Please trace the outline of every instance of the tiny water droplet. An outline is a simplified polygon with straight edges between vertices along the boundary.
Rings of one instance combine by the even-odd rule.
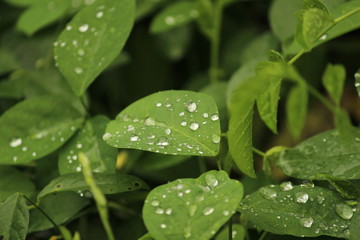
[[[165,23],[168,25],[173,25],[175,22],[175,18],[171,16],[169,16],[165,18]]]
[[[203,215],[207,216],[213,213],[215,209],[211,207],[206,207],[203,211]]]
[[[163,230],[164,229],[168,226],[165,224],[160,224],[160,226]]]
[[[89,29],[89,25],[88,24],[84,24],[80,26],[79,29],[80,32],[85,32]]]
[[[306,203],[308,201],[309,197],[309,195],[305,193],[301,192],[299,192],[295,194],[296,202],[301,203]]]
[[[100,19],[101,18],[103,17],[104,13],[101,11],[100,11],[96,14],[96,18]]]
[[[83,69],[80,67],[75,67],[74,70],[75,73],[78,74],[82,74],[83,73]]]
[[[189,102],[186,106],[186,110],[189,112],[195,112],[197,108],[197,104],[194,102]]]
[[[167,215],[171,215],[172,211],[171,207],[170,209],[169,207],[167,210],[166,208],[165,214]]]
[[[325,34],[321,36],[320,39],[321,40],[326,40],[327,39],[327,35]]]
[[[218,184],[219,183],[218,180],[215,175],[211,174],[208,174],[205,176],[205,180],[206,184],[212,188],[215,188]]]
[[[224,212],[223,210],[223,215],[226,216],[228,216],[230,213],[230,211],[226,210]]]
[[[317,196],[317,198],[316,198],[318,203],[321,204],[322,204],[325,199],[323,196]]]
[[[150,117],[149,117],[145,119],[144,124],[148,126],[154,126],[156,123],[156,121]]]
[[[313,223],[313,219],[310,217],[306,218],[301,218],[299,221],[300,225],[304,227],[309,228],[311,227]]]
[[[77,54],[80,56],[84,56],[85,55],[85,51],[82,49],[78,49]]]
[[[260,191],[259,189],[261,195],[266,199],[271,200],[269,199],[273,199],[277,197],[277,195],[276,191],[270,188],[266,187],[262,187],[261,189],[260,187]]]
[[[152,206],[159,206],[160,202],[157,200],[153,200],[151,203]]]
[[[209,116],[209,114],[207,113],[203,113],[203,117],[206,118],[210,117]]]
[[[164,212],[165,211],[161,208],[157,208],[155,211],[156,214],[163,214]]]
[[[26,147],[25,145],[23,148],[22,146],[22,151],[26,152],[28,149],[27,145]]]
[[[81,166],[78,166],[76,169],[77,172],[81,172],[82,169]]]
[[[186,115],[185,114],[184,112],[181,112],[177,115],[182,116]]]
[[[288,182],[284,182],[280,184],[280,187],[282,191],[288,191],[293,189],[293,186],[291,182],[287,181]]]
[[[171,133],[171,129],[165,129],[165,133],[166,135],[170,135]]]
[[[67,32],[68,31],[72,30],[72,26],[68,25],[66,27]]]
[[[105,141],[109,140],[112,136],[111,134],[107,132],[107,134],[106,132],[103,136],[103,140]]]
[[[214,134],[212,137],[212,142],[216,144],[220,142],[221,141],[221,137],[218,135]]]
[[[192,233],[191,235],[191,230],[190,226],[188,226],[184,228],[184,236],[186,239],[191,237]]]
[[[139,137],[136,135],[134,135],[130,137],[130,141],[134,142],[139,140]]]
[[[76,148],[79,149],[83,148],[82,147],[82,145],[83,144],[80,143],[76,144]]]
[[[189,214],[190,216],[194,216],[197,209],[197,206],[196,205],[193,205],[189,206]]]
[[[338,215],[342,218],[346,220],[347,220],[351,219],[353,215],[353,211],[351,207],[349,205],[342,203],[335,205],[335,210]]]
[[[186,126],[187,124],[187,122],[183,121],[182,123],[181,121],[181,126]]]
[[[213,114],[211,117],[211,120],[215,121],[219,119],[219,116],[217,114]]]
[[[157,145],[160,146],[168,146],[169,144],[169,142],[167,138],[165,137],[160,137],[158,140]]]
[[[16,147],[21,145],[22,143],[22,139],[20,138],[13,138],[12,140],[11,138],[10,145],[12,147]]]
[[[36,151],[35,153],[34,151],[32,154],[32,157],[36,157],[37,155]]]
[[[156,103],[156,107],[161,107],[163,105],[160,103]]]
[[[190,124],[189,128],[194,131],[198,129],[200,125],[198,123],[194,122]]]

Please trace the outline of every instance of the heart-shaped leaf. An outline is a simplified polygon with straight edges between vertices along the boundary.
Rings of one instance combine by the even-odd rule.
[[[121,174],[108,174],[94,173],[94,179],[97,185],[102,191],[105,194],[113,194],[117,193],[137,190],[142,189],[146,189],[149,187],[143,181],[138,178],[134,176]],[[58,192],[79,191],[89,191],[90,189],[88,185],[84,179],[82,173],[70,173],[72,174],[67,174],[54,179],[40,192],[38,196],[38,200],[39,200],[50,194]]]
[[[109,145],[119,148],[131,148],[167,154],[214,156],[218,153],[220,140],[220,128],[219,117],[217,107],[213,99],[205,94],[188,91],[163,91],[148,96],[137,101],[126,108],[112,121],[108,125],[103,138]]]
[[[321,174],[346,179],[360,179],[360,130],[356,128],[352,128],[352,134],[344,136],[339,134],[338,131],[334,130],[327,131],[310,138],[291,149],[284,152],[277,161],[277,165],[281,168],[286,175],[299,178],[308,179],[322,179]]]
[[[295,236],[306,236],[311,237],[323,235],[348,238],[350,222],[356,207],[348,204],[338,193],[329,189],[315,186],[311,183],[305,184],[298,186],[293,186],[291,182],[285,182],[277,186],[273,185],[260,188],[257,192],[247,196],[240,205],[239,211],[253,223],[258,227],[276,234],[287,234]]]
[[[210,171],[202,175],[197,179],[180,179],[175,181],[158,187],[151,191],[147,197],[143,210],[143,215],[145,224],[150,234],[157,240],[182,240],[186,239],[199,240],[210,239],[219,229],[229,219],[240,202],[243,195],[243,188],[241,183],[235,180],[230,180],[225,171]]]
[[[11,196],[5,201],[0,203],[0,239],[9,240],[25,240],[27,232],[29,220],[29,211],[26,203],[23,197],[18,193],[16,193]]]

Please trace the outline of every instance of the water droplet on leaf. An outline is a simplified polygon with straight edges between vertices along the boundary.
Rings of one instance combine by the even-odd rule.
[[[300,225],[304,227],[309,228],[311,227],[313,223],[313,219],[310,217],[306,218],[301,218],[299,221]]]
[[[288,191],[293,189],[293,186],[291,182],[287,181],[288,182],[284,182],[280,184],[280,187],[282,191]]]
[[[16,147],[21,145],[22,143],[22,139],[20,138],[13,138],[12,140],[11,138],[10,145],[12,147]]]
[[[207,216],[213,213],[215,209],[211,207],[206,207],[203,211],[203,215]]]
[[[198,129],[200,125],[198,123],[194,122],[192,123],[191,123],[189,127],[190,127],[190,129],[194,131]]]
[[[186,106],[186,110],[189,112],[195,112],[197,108],[197,104],[193,102],[189,102]]]
[[[309,195],[305,193],[301,192],[299,192],[295,194],[296,202],[301,203],[306,203],[308,201],[309,197]]]
[[[85,32],[89,29],[89,25],[88,24],[84,24],[80,26],[79,29],[80,32]]]
[[[276,198],[277,196],[277,195],[276,191],[270,188],[266,187],[262,187],[259,191],[260,191],[260,193],[264,198],[269,200],[272,199]]]
[[[351,219],[353,215],[353,211],[351,207],[349,205],[342,203],[335,205],[335,207],[336,213],[342,218],[346,220],[347,220]]]

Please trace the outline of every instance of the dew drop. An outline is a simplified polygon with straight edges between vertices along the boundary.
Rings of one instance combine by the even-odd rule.
[[[182,116],[186,115],[185,114],[184,112],[181,112],[177,115]]]
[[[134,142],[139,140],[139,137],[136,135],[134,135],[130,137],[130,141]]]
[[[79,29],[80,32],[85,32],[89,29],[89,25],[88,24],[84,24],[80,26]]]
[[[299,221],[300,225],[304,227],[309,228],[311,227],[313,223],[313,219],[310,217],[306,218],[301,218]]]
[[[85,55],[85,51],[82,49],[78,49],[77,54],[80,56],[84,56]]]
[[[288,191],[293,189],[293,186],[291,182],[287,181],[288,182],[284,182],[280,184],[280,187],[282,191]]]
[[[69,32],[72,28],[72,26],[68,25],[66,27],[67,32],[68,30]]]
[[[273,199],[277,197],[277,195],[276,191],[267,187],[262,187],[261,189],[260,187],[260,191],[259,189],[261,195],[266,199],[271,200],[269,199]]]
[[[190,216],[194,216],[196,212],[197,208],[197,206],[196,205],[192,205],[190,206],[189,207],[189,214]]]
[[[81,166],[78,166],[76,169],[77,172],[81,172],[82,169]]]
[[[109,140],[112,136],[111,134],[107,132],[107,134],[106,132],[103,136],[103,140],[105,141]]]
[[[165,211],[161,208],[157,208],[155,211],[156,214],[163,214],[164,212]]]
[[[36,151],[35,153],[34,151],[32,154],[32,157],[36,157],[37,155]]]
[[[207,216],[213,213],[215,209],[211,207],[206,207],[203,211],[203,215]]]
[[[82,74],[83,73],[83,69],[80,67],[75,67],[74,70],[75,73],[78,74]]]
[[[342,203],[335,205],[335,210],[338,215],[342,218],[346,220],[347,220],[351,219],[353,215],[353,211],[351,207],[349,205]]]
[[[169,208],[165,210],[165,214],[167,215],[171,215],[172,211],[172,210],[173,209]]]
[[[24,146],[23,148],[22,146],[22,151],[26,152],[28,149],[28,147]]]
[[[101,11],[100,11],[96,14],[96,18],[100,19],[101,18],[103,17],[104,13]]]
[[[299,192],[295,194],[295,196],[296,202],[301,203],[306,203],[308,201],[309,197],[309,195],[305,193],[301,192]]]
[[[211,120],[215,121],[219,119],[219,116],[217,114],[213,114],[211,117]]]
[[[153,200],[151,203],[152,206],[159,206],[160,202],[157,200]]]
[[[130,132],[134,131],[135,129],[136,128],[132,125],[128,125],[127,127],[127,131]]]
[[[158,146],[168,146],[169,144],[169,142],[167,138],[165,137],[160,137],[157,143]]]
[[[149,117],[145,119],[144,124],[148,126],[154,126],[156,123],[156,121],[150,117]]]
[[[218,184],[219,183],[218,180],[215,175],[211,174],[208,174],[205,176],[205,180],[206,184],[212,188],[215,188]]]
[[[321,204],[322,204],[325,199],[323,196],[317,196],[317,198],[316,198],[318,203]]]
[[[223,210],[223,215],[226,216],[228,216],[230,213],[230,211],[226,210],[224,212]]]
[[[79,149],[83,148],[82,147],[82,145],[83,144],[80,143],[76,144],[76,148]]]
[[[171,129],[165,129],[165,133],[166,135],[170,135],[171,133]]]
[[[175,22],[175,18],[171,16],[169,16],[165,18],[165,23],[168,25],[173,25]]]
[[[212,137],[212,142],[216,144],[220,142],[221,141],[221,137],[218,135],[214,134]]]
[[[181,126],[186,126],[187,124],[187,122],[183,121],[182,123],[181,121]]]
[[[13,138],[12,140],[11,138],[10,145],[12,147],[16,147],[21,145],[22,143],[22,139],[20,138]]]
[[[203,117],[206,118],[210,117],[209,116],[209,114],[207,113],[203,113]]]
[[[200,125],[198,123],[194,122],[190,124],[189,128],[194,131],[198,129]]]
[[[156,103],[156,107],[161,107],[163,105],[160,103]]]
[[[326,40],[327,39],[327,35],[325,34],[321,36],[320,39],[321,40]]]
[[[186,110],[189,112],[195,112],[197,108],[197,104],[194,102],[189,102],[186,106]]]
[[[160,224],[160,226],[163,230],[164,229],[168,226],[165,224]]]
[[[184,236],[186,239],[191,237],[192,233],[191,235],[191,229],[188,225],[186,228],[185,226],[184,232]]]

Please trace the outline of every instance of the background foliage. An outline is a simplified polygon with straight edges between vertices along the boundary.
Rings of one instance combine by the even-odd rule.
[[[352,0],[107,0],[2,0],[0,7],[0,240],[41,239],[122,239],[163,240],[172,239],[215,240],[234,239],[357,239],[360,234],[360,215],[358,210],[360,169],[360,133],[358,127],[360,119],[360,72],[359,65],[360,43],[360,0]]]

